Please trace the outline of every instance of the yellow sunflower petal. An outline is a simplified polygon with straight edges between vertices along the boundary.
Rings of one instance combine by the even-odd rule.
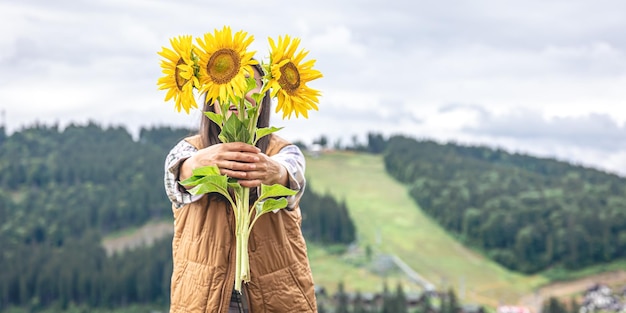
[[[322,73],[312,68],[316,60],[311,60],[303,62],[304,58],[308,55],[308,51],[300,50],[298,53],[298,47],[300,43],[300,38],[292,38],[287,35],[284,37],[279,36],[277,42],[269,37],[270,53],[270,80],[267,85],[272,87],[271,97],[277,97],[277,101],[276,112],[283,111],[283,118],[290,118],[295,113],[296,117],[303,116],[308,119],[308,110],[318,110],[318,102],[319,91],[309,88],[306,84],[313,80],[323,77]]]
[[[175,37],[170,39],[170,44],[173,49],[163,47],[158,54],[163,58],[160,63],[164,75],[157,80],[157,84],[160,90],[167,90],[165,101],[174,100],[176,110],[180,112],[183,108],[188,114],[190,108],[195,108],[197,105],[193,96],[193,87],[197,81],[195,77],[193,54],[194,47],[191,35],[186,35]]]
[[[253,40],[253,36],[248,36],[247,32],[239,31],[233,34],[230,27],[224,26],[222,30],[214,30],[213,34],[207,33],[201,38],[196,39],[200,48],[198,52],[199,58],[199,84],[202,86],[200,92],[205,93],[207,101],[212,100],[229,101],[228,97],[231,95],[237,95],[242,97],[246,87],[245,78],[248,73],[249,66],[256,63],[252,58],[255,52],[248,52],[247,49]]]

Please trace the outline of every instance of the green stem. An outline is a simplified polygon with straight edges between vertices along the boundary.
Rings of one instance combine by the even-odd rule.
[[[247,230],[247,236],[249,236],[251,232],[252,228],[260,216],[264,214],[265,213],[260,213],[262,214],[255,215],[255,218],[254,219],[250,224]]]
[[[223,123],[227,120],[227,114],[229,107],[230,100],[226,100],[228,101],[219,101],[220,109],[222,117],[224,122]],[[220,128],[223,128],[223,125],[220,125]]]
[[[238,110],[238,117],[240,121],[244,122],[246,116],[245,97],[241,97],[240,99],[239,97],[239,103],[237,104]]]
[[[241,245],[242,243],[240,239],[241,220],[240,222],[241,214],[240,208],[241,198],[241,193],[237,190],[236,195],[236,206],[234,207],[235,215],[235,226],[236,248],[236,261],[235,274],[234,289],[241,292],[241,281],[240,277],[241,265],[241,260],[239,251],[241,250]]]
[[[256,138],[257,120],[258,122],[259,114],[259,110],[258,107],[255,112],[250,124],[248,125],[249,129],[248,128],[251,137],[249,138],[252,138],[252,145],[256,145],[258,138]],[[264,97],[261,97],[259,101],[262,103]],[[257,107],[260,105],[261,104],[257,104]],[[267,108],[266,108],[264,109],[269,109]]]
[[[242,287],[240,276],[241,265],[241,261],[239,256],[240,244],[241,246],[240,240],[238,235],[236,239],[237,240],[236,255],[236,267],[235,274],[234,289],[238,291],[241,291],[241,285]]]
[[[250,189],[248,188],[242,188],[237,191],[237,204],[236,209],[238,212],[235,217],[236,219],[236,258],[235,281],[235,290],[241,291],[242,282],[249,282],[249,267],[248,244],[248,240],[249,236],[248,227],[250,220],[248,216]]]
[[[257,206],[259,203],[260,198],[258,198],[253,204],[251,209],[248,214],[249,215],[248,218],[249,220],[252,219],[252,215],[256,213],[254,212],[257,212]],[[250,226],[248,230],[252,229],[251,228],[251,226]]]
[[[243,207],[242,216],[243,222],[241,231],[242,241],[242,247],[241,254],[242,262],[241,273],[241,277],[242,281],[247,282],[249,281],[249,262],[248,249],[249,237],[247,232],[250,222],[250,220],[248,216],[250,195],[250,188],[245,187],[243,190],[244,197],[243,198]]]
[[[257,140],[255,134],[256,127],[258,118],[258,109],[256,109],[254,115],[251,120],[248,131],[249,131],[250,137],[252,140],[252,144],[255,145],[256,145]]]

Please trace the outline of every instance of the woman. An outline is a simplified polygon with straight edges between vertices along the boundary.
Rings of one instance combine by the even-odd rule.
[[[265,136],[254,146],[243,143],[221,143],[218,138],[219,126],[203,116],[198,134],[184,139],[171,150],[165,161],[165,186],[167,194],[172,202],[175,230],[173,241],[173,267],[170,312],[317,312],[313,280],[306,252],[306,245],[300,229],[301,215],[298,204],[306,184],[304,175],[305,159],[298,147],[275,135]],[[243,295],[233,290],[234,284],[235,255],[234,214],[227,201],[220,194],[192,195],[178,183],[191,176],[194,168],[215,164],[222,174],[238,179],[242,186],[251,188],[278,183],[299,192],[288,198],[287,208],[261,216],[252,229],[249,244],[250,270],[250,282],[242,286]],[[269,127],[271,99],[267,93],[261,105],[258,127]],[[254,105],[251,94],[260,90],[263,71],[260,66],[254,66],[254,74],[259,86],[245,96]],[[205,105],[203,110],[219,113],[220,105]],[[230,114],[237,112],[233,105]]]

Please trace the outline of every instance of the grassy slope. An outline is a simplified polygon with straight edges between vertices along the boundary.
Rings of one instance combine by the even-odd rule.
[[[496,307],[499,303],[516,304],[523,295],[531,293],[534,288],[546,282],[545,278],[537,276],[524,276],[509,271],[458,243],[433,221],[424,214],[409,196],[406,187],[396,181],[386,173],[381,156],[343,152],[335,152],[316,157],[307,157],[307,176],[316,192],[329,193],[338,199],[345,200],[351,215],[356,224],[361,247],[369,244],[378,251],[396,254],[417,272],[440,289],[453,287],[465,303],[478,303],[492,307]],[[311,261],[316,281],[322,285],[333,284],[339,279],[344,279],[347,290],[355,290],[353,280],[344,278],[356,275],[349,266],[335,262],[339,258],[326,255],[316,247],[311,247]],[[380,290],[379,285],[374,285],[372,291]],[[368,290],[358,286],[358,290]]]

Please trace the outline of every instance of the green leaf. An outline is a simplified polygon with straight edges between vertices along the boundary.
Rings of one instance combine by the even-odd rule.
[[[256,88],[257,88],[257,82],[254,76],[251,76],[246,78],[247,87],[246,88],[246,93],[247,93],[252,90]]]
[[[180,182],[181,185],[186,186],[195,186],[201,183],[203,179],[207,176],[221,176],[218,166],[205,166],[197,168],[192,171],[193,174],[194,175]]]
[[[283,198],[279,198],[281,199],[268,199],[258,204],[256,210],[257,208],[257,215],[259,215],[272,211],[279,209],[282,209],[286,207],[288,203],[287,199]]]
[[[243,187],[239,184],[238,180],[233,178],[229,178],[227,184],[229,188],[232,188],[235,193],[239,192]]]
[[[249,118],[254,116],[257,114],[258,108],[257,106],[253,106],[251,103],[246,100],[246,106],[247,118]]]
[[[224,132],[220,132],[220,134],[218,136],[219,140],[224,143],[230,142],[227,140],[229,139],[225,137],[223,133]]]
[[[255,93],[250,96],[254,99],[257,104],[261,103],[264,97],[264,94],[260,93]]]
[[[294,195],[298,192],[296,190],[292,190],[282,185],[278,184],[275,184],[270,186],[266,185],[261,185],[261,193],[259,197],[259,200],[263,200],[267,198],[271,198],[284,197]]]
[[[250,134],[245,124],[241,121],[240,121],[236,115],[232,114],[227,120],[220,134],[223,142],[242,142],[250,144],[251,142]]]
[[[270,127],[264,128],[260,128],[256,130],[255,135],[256,133],[256,139],[257,141],[261,138],[265,136],[278,131],[282,129],[284,127],[279,127],[279,128],[272,126]]]
[[[218,167],[214,165],[211,166],[205,166],[197,168],[192,171],[193,175],[198,176],[211,176],[215,175],[218,176],[222,176]]]
[[[212,112],[208,111],[203,113],[211,120],[215,123],[221,128],[222,128],[223,120],[223,116],[219,114]]]
[[[199,184],[202,178],[204,178],[204,176],[192,176],[178,183],[183,186],[195,186]]]
[[[227,176],[207,176],[202,179],[201,183],[189,191],[192,195],[198,195],[210,193],[214,192],[219,193],[230,199],[232,199],[227,189]]]

